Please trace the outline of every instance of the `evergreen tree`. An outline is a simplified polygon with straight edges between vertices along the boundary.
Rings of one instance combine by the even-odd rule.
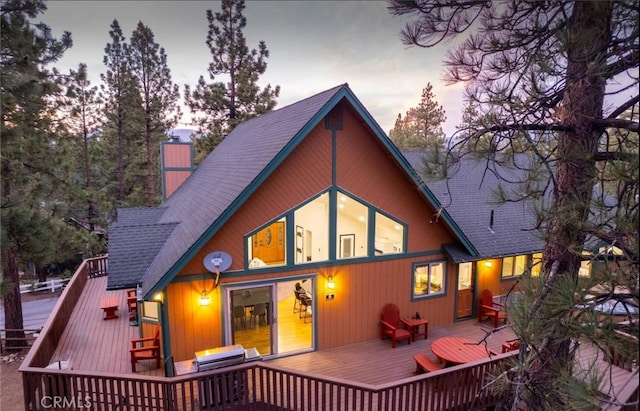
[[[481,127],[461,130],[454,148],[457,156],[474,151],[479,140],[488,135],[492,144],[485,145],[485,159],[515,163],[515,154],[526,153],[530,159],[528,189],[522,192],[524,198],[551,198],[548,204],[541,203],[540,226],[545,242],[541,282],[522,280],[523,296],[510,312],[512,327],[523,343],[516,372],[495,380],[509,382],[512,409],[587,409],[599,400],[593,397],[599,387],[588,385],[589,379],[575,379],[575,350],[581,340],[593,342],[607,352],[625,348],[613,331],[624,327],[577,309],[585,300],[586,291],[577,279],[586,239],[599,240],[622,251],[626,264],[610,265],[600,280],[608,290],[620,285],[631,291],[625,296],[638,306],[638,211],[637,108],[629,118],[622,115],[638,105],[639,27],[639,3],[635,1],[598,2],[593,1],[541,2],[519,1],[389,1],[389,11],[396,15],[415,14],[416,18],[405,26],[401,36],[406,44],[431,47],[446,39],[464,38],[447,57],[447,80],[465,84],[467,98],[483,111]],[[551,179],[535,192],[531,186],[541,169],[551,170]],[[608,113],[604,96],[629,94],[629,100],[619,99],[616,107]],[[639,338],[638,326],[636,322],[622,330]],[[602,173],[613,169],[626,171],[627,175]],[[621,298],[610,292],[598,297]]]
[[[399,114],[396,120],[394,127],[390,132],[390,138],[401,150],[416,151],[422,151],[433,150],[444,145],[445,135],[442,129],[442,125],[446,119],[445,112],[442,106],[437,103],[432,89],[432,85],[430,83],[423,89],[419,105],[408,110],[404,118]]]
[[[142,153],[142,125],[141,117],[142,107],[140,93],[132,73],[129,58],[129,48],[118,21],[114,20],[111,25],[110,36],[112,41],[106,45],[105,50],[104,63],[107,68],[106,73],[101,74],[105,119],[105,125],[102,143],[104,151],[116,168],[110,170],[104,175],[103,184],[107,187],[112,187],[112,181],[116,182],[116,189],[108,188],[108,195],[113,196],[115,202],[110,208],[112,214],[118,206],[126,204],[130,206],[142,205],[146,203],[146,196],[141,193],[141,180],[147,174],[136,172],[142,169],[145,163]]]
[[[19,281],[19,271],[24,269],[28,261],[41,262],[52,254],[54,237],[64,223],[59,219],[58,204],[49,200],[49,195],[61,182],[57,160],[55,109],[49,101],[59,90],[50,73],[43,68],[56,61],[72,43],[70,33],[65,32],[60,40],[53,38],[49,28],[41,23],[33,24],[29,21],[47,10],[44,1],[7,0],[0,4],[0,45],[2,52],[0,59],[0,89],[2,105],[1,128],[1,179],[2,185],[1,228],[2,291],[5,313],[5,328],[10,329],[23,329],[23,322]],[[11,347],[27,346],[25,341],[6,340],[6,346]],[[6,338],[24,338],[24,332],[7,331]]]
[[[65,81],[67,110],[64,118],[68,129],[72,136],[72,140],[77,143],[74,151],[78,162],[75,169],[83,178],[82,190],[79,191],[79,202],[85,205],[84,212],[78,211],[74,217],[80,226],[87,227],[90,232],[95,232],[98,213],[96,202],[97,192],[93,174],[95,169],[90,153],[90,144],[98,137],[102,121],[102,114],[100,110],[100,101],[97,86],[92,86],[88,77],[87,64],[80,63],[77,71],[71,70]]]
[[[180,114],[176,104],[179,96],[179,90],[177,85],[173,84],[170,71],[167,65],[167,57],[164,50],[154,40],[154,35],[150,28],[139,22],[132,36],[130,43],[130,64],[140,92],[144,119],[144,132],[147,184],[147,206],[157,205],[160,184],[159,173],[159,143],[162,139],[166,139],[166,132],[175,125]],[[170,113],[176,113],[173,117]]]
[[[240,123],[251,118],[270,111],[275,107],[280,88],[268,85],[261,90],[257,83],[260,76],[265,73],[267,66],[266,59],[270,56],[264,41],[260,41],[258,50],[253,49],[249,52],[243,32],[247,22],[242,13],[245,7],[245,0],[221,0],[221,12],[206,11],[209,28],[206,43],[210,50],[213,61],[209,65],[208,73],[211,83],[207,83],[202,75],[193,91],[187,84],[185,88],[185,100],[193,114],[202,113],[202,117],[195,117],[192,123],[198,127],[200,137],[195,142],[196,160],[198,162],[214,149],[217,144]],[[220,75],[225,78],[226,82],[219,80]]]

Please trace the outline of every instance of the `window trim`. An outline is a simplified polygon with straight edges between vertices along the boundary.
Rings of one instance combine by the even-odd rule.
[[[516,254],[518,255],[506,256],[500,259],[500,280],[509,280],[521,277],[526,271],[530,260],[530,254]],[[507,258],[513,258],[512,275],[504,275],[504,260]],[[515,271],[517,266],[516,262],[518,257],[524,257],[523,272],[516,274]]]
[[[243,236],[244,256],[244,262],[245,270],[253,272],[278,267],[295,267],[303,265],[320,263],[324,264],[352,260],[369,260],[377,258],[397,258],[408,253],[408,235],[409,225],[395,216],[377,207],[369,202],[350,192],[334,185],[300,202],[286,212],[269,220],[248,232]],[[300,225],[295,217],[296,211],[311,203],[325,194],[329,194],[328,235],[329,241],[327,245],[328,249],[326,260],[296,262],[296,227]],[[365,207],[367,211],[365,218],[367,227],[367,234],[365,238],[367,246],[367,254],[342,259],[338,250],[340,244],[337,223],[338,207],[340,195],[344,195]],[[272,224],[283,220],[285,224],[284,234],[285,248],[285,264],[271,265],[264,267],[250,267],[251,261],[249,257],[251,245],[251,237]],[[376,236],[376,213],[387,218],[402,227],[401,247],[403,251],[388,253],[376,254],[375,248]]]
[[[448,265],[446,259],[436,259],[432,260],[427,260],[415,262],[412,263],[411,280],[411,301],[418,301],[427,299],[443,297],[447,295],[447,289],[448,283],[447,279],[448,271]],[[436,293],[427,294],[421,295],[416,295],[415,290],[415,279],[416,281],[415,272],[417,267],[424,266],[430,266],[438,264],[442,264],[443,268],[443,283],[441,287],[441,291]],[[429,269],[428,277],[429,276],[428,282],[430,282],[431,274],[431,269]]]

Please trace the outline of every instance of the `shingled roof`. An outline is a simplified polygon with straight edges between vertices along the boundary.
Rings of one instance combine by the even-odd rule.
[[[133,270],[113,272],[123,268],[120,262],[115,263],[116,258],[122,256],[127,246],[118,241],[129,242],[136,238],[143,239],[150,226],[141,222],[127,225],[120,221],[110,227],[110,279],[108,287],[113,288],[125,287],[134,282],[142,284],[143,295],[148,298],[156,291],[163,289],[187,262],[193,257],[312,129],[342,100],[346,99],[417,185],[430,203],[438,210],[438,201],[421,182],[405,159],[387,137],[345,83],[290,105],[247,121],[237,126],[198,167],[195,171],[156,211],[148,213],[157,218],[153,225],[164,226],[165,230],[157,230],[153,243],[160,242],[164,234],[164,240],[145,270],[141,264]],[[149,222],[148,215],[120,211],[118,217],[129,221],[139,219]],[[455,233],[460,234],[455,223],[445,211],[442,217]],[[141,252],[145,257],[153,252],[150,248]],[[467,252],[474,252],[473,247],[468,247]],[[469,244],[463,237],[462,244]],[[112,250],[119,252],[112,256]],[[132,277],[125,281],[127,275]]]
[[[505,190],[518,190],[518,185],[501,181],[497,175],[514,182],[523,178],[523,170],[517,167],[511,167],[495,162],[490,163],[467,156],[456,163],[450,180],[431,181],[424,179],[426,184],[455,221],[464,234],[478,251],[478,255],[471,255],[459,246],[446,244],[445,250],[451,259],[457,262],[472,261],[487,258],[525,254],[542,251],[544,244],[539,232],[534,229],[536,222],[529,202],[498,202],[495,196],[499,185]],[[402,152],[412,166],[418,172],[424,169],[423,162],[424,153],[412,152]],[[527,161],[523,156],[519,161]]]
[[[129,208],[118,210],[117,221],[109,226],[109,247],[108,262],[109,272],[107,288],[112,289],[136,287],[177,223],[158,223],[166,208]]]

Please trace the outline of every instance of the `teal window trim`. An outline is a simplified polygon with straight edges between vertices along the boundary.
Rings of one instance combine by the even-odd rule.
[[[435,259],[429,260],[417,261],[412,263],[411,276],[411,301],[421,301],[426,299],[430,299],[443,297],[447,295],[448,289],[448,283],[447,279],[448,275],[448,265],[446,259]],[[431,265],[437,264],[438,263],[443,263],[443,279],[442,290],[439,292],[430,294],[422,295],[416,295],[414,290],[415,288],[415,274],[416,268],[420,266]],[[429,282],[431,275],[431,270],[429,270]]]
[[[268,221],[244,235],[243,243],[244,253],[244,270],[251,272],[262,271],[277,267],[298,267],[302,264],[295,262],[295,229],[296,225],[295,216],[296,211],[325,194],[329,195],[328,259],[318,262],[324,264],[338,261],[343,263],[347,260],[351,262],[375,259],[384,259],[407,255],[408,231],[408,224],[348,191],[333,185],[327,189],[315,194],[284,213]],[[337,226],[338,202],[340,193],[345,195],[367,207],[367,256],[348,259],[339,259],[337,253]],[[250,237],[274,223],[284,219],[285,225],[285,244],[286,256],[284,265],[276,265],[268,267],[249,268],[250,261],[248,257],[250,248]],[[377,212],[401,226],[403,231],[401,252],[375,255],[376,216]]]

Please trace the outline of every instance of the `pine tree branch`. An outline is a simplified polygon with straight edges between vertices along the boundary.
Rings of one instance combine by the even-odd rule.
[[[604,129],[607,128],[614,128],[625,129],[631,132],[640,132],[640,125],[638,122],[631,120],[611,118],[607,118],[605,119],[599,119],[593,120],[593,123],[596,127]]]
[[[500,124],[493,126],[484,128],[474,133],[470,138],[477,138],[487,133],[495,132],[510,131],[555,131],[566,132],[574,130],[571,127],[559,124]]]
[[[614,160],[630,162],[637,158],[637,153],[615,152],[599,152],[594,155],[595,161],[614,161]]]
[[[611,78],[626,71],[630,69],[637,68],[640,61],[640,54],[636,49],[633,52],[625,56],[620,57],[619,59],[612,63],[607,66],[606,70],[607,78]]]
[[[616,118],[632,107],[640,102],[640,95],[636,95],[636,96],[630,99],[622,104],[607,117],[608,119],[612,119]]]

